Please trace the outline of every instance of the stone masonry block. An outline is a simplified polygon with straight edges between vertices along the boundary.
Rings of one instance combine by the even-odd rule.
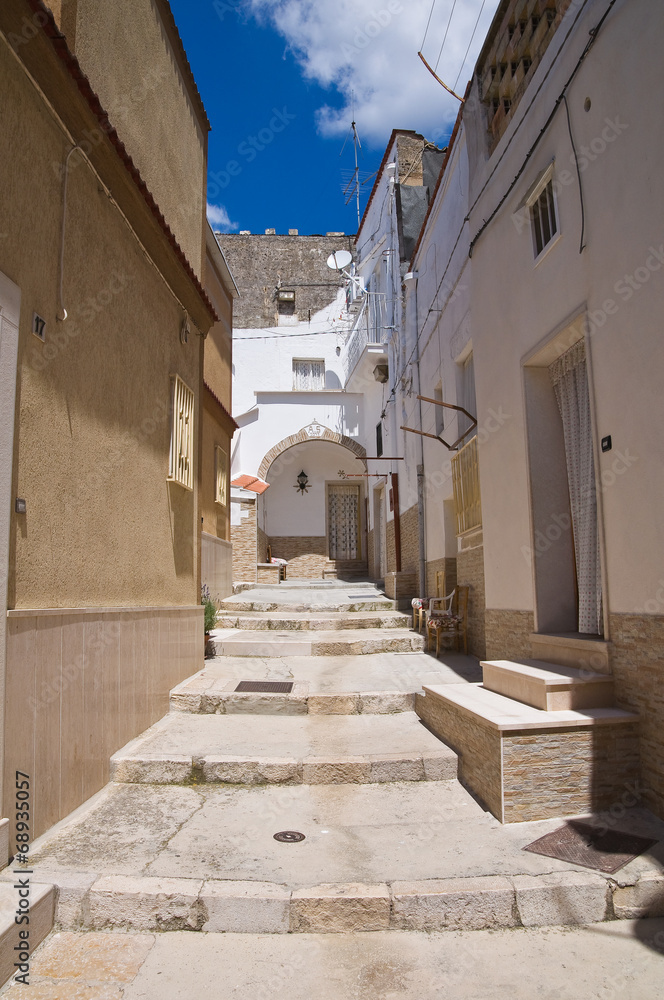
[[[204,884],[200,898],[207,912],[207,920],[201,929],[206,932],[261,933],[285,933],[289,932],[290,906],[290,890],[272,883],[243,881],[209,881]]]
[[[517,908],[523,925],[527,927],[553,925],[572,925],[587,924],[606,920],[608,911],[609,887],[605,877],[588,872],[565,871],[534,876],[526,875],[514,876],[512,880],[515,888]]]
[[[355,694],[320,694],[316,695],[310,695],[308,699],[308,708],[309,714],[342,715],[354,715],[359,713],[359,696]]]
[[[457,778],[458,770],[458,757],[450,748],[445,751],[438,753],[430,753],[425,756],[423,760],[425,779],[429,781],[439,781],[452,780]]]
[[[424,779],[424,765],[421,756],[404,757],[403,755],[397,755],[387,754],[383,755],[374,755],[370,756],[371,768],[371,782],[419,781]]]
[[[95,882],[90,891],[90,918],[89,925],[91,929],[119,928],[143,931],[198,930],[201,922],[198,899],[203,882],[195,879],[135,877],[114,875],[101,877]]]
[[[639,919],[648,917],[664,917],[664,874],[649,872],[641,875],[639,879],[634,885],[614,888],[613,893],[613,904],[615,916],[620,919]]]
[[[180,755],[154,755],[138,757],[121,757],[114,755],[111,759],[111,780],[120,783],[177,784],[185,783],[192,777],[192,756]]]
[[[412,882],[396,882],[392,884],[393,910],[392,926],[397,929],[426,931],[453,930],[473,930],[516,926],[518,922],[514,906],[514,889],[509,879],[501,876],[482,876],[469,878],[436,879]]]
[[[297,761],[290,758],[250,759],[239,757],[218,757],[210,756],[203,759],[203,778],[208,783],[222,783],[256,785],[265,784],[302,784],[302,765]]]
[[[308,757],[303,760],[303,784],[328,784],[367,783],[371,781],[371,765],[368,759],[350,756],[341,758],[328,758]]]
[[[336,933],[358,931],[375,931],[388,929],[390,922],[390,897],[387,885],[345,884],[325,884],[294,891],[291,898],[291,913],[290,930],[296,932],[319,932]]]
[[[363,714],[390,714],[413,711],[415,702],[415,692],[386,691],[382,692],[362,693],[359,697],[359,711]]]
[[[19,959],[15,950],[22,943],[18,933],[26,925],[16,925],[14,918],[19,901],[18,891],[13,881],[3,881],[0,885],[0,987],[17,971],[13,964]],[[55,901],[55,888],[50,885],[31,882],[29,899],[30,907],[29,941],[31,952],[42,942],[51,931],[53,924]],[[27,876],[16,875],[15,879]]]

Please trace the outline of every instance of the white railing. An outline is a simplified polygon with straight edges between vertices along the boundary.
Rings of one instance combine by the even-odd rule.
[[[386,340],[385,329],[386,320],[385,297],[384,293],[376,293],[366,292],[362,306],[345,345],[343,359],[345,377],[347,381],[359,362],[365,348],[369,345],[377,345],[384,344]]]

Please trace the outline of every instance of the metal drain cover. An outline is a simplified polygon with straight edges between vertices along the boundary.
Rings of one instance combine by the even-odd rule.
[[[241,681],[234,690],[237,692],[271,693],[277,694],[280,693],[286,694],[290,694],[292,690],[294,682],[246,681]]]
[[[304,834],[296,831],[282,831],[274,834],[274,839],[283,843],[297,843],[306,839]]]
[[[617,830],[600,830],[588,824],[576,821],[569,821],[566,825],[540,838],[522,849],[530,852],[557,859],[610,874],[614,873],[654,845],[658,841]]]

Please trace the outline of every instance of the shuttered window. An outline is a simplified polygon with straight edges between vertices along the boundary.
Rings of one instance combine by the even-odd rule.
[[[180,484],[189,490],[193,490],[194,480],[194,392],[177,375],[172,377],[172,402],[171,435],[169,461],[169,480]]]

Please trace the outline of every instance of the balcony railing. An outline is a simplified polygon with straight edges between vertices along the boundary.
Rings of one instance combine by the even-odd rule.
[[[452,459],[453,492],[457,525],[457,535],[462,535],[470,531],[481,527],[482,523],[477,436],[474,436]]]
[[[385,295],[381,293],[366,292],[361,308],[345,346],[343,360],[345,377],[347,381],[358,364],[365,348],[370,345],[382,345],[385,341]]]

